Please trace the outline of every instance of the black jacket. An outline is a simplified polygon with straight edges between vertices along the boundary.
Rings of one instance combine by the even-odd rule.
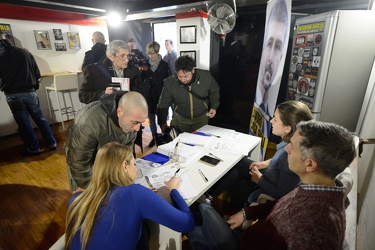
[[[82,66],[82,70],[83,72],[87,65],[92,64],[98,62],[103,59],[106,55],[106,51],[107,47],[105,44],[98,42],[92,48],[92,49],[86,52],[85,55]]]
[[[32,54],[26,50],[12,46],[8,46],[10,47],[5,47],[5,52],[0,58],[0,72],[1,84],[0,89],[6,94],[11,94],[36,91],[39,87],[39,80],[41,77],[40,71]]]
[[[92,64],[87,66],[84,72],[84,80],[80,89],[79,90],[79,100],[83,103],[87,104],[98,100],[103,95],[106,88],[110,86],[112,77],[115,77],[113,66],[111,61],[107,58],[106,58],[99,62],[104,68],[108,73],[110,77],[107,77],[102,71],[97,64]],[[138,91],[138,87],[140,84],[140,72],[138,68],[133,66],[129,66],[128,68],[124,69],[124,77],[129,78],[130,82],[130,91]]]
[[[149,89],[148,93],[144,95],[148,103],[149,109],[149,113],[154,114],[156,114],[156,111],[158,103],[164,84],[164,79],[168,78],[171,75],[168,64],[165,61],[161,60],[155,72],[152,71],[148,62],[147,61],[148,70],[142,73],[143,85],[149,87]],[[144,89],[141,93],[145,93]]]

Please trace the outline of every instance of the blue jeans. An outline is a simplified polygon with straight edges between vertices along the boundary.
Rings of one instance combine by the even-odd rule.
[[[15,120],[18,125],[18,130],[21,138],[30,151],[39,151],[40,149],[38,140],[36,135],[30,122],[29,114],[35,123],[38,127],[48,147],[56,147],[56,141],[54,137],[47,121],[43,115],[41,110],[38,95],[34,92],[26,92],[24,93],[10,94],[6,94],[6,99]]]
[[[212,206],[205,204],[199,204],[199,212],[197,220],[200,220],[201,225],[195,227],[192,231],[188,233],[188,239],[193,249],[230,249],[232,250],[239,249],[239,238],[242,230],[238,229],[232,230],[227,223],[215,210]]]

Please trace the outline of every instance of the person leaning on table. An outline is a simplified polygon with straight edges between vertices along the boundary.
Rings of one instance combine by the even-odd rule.
[[[93,102],[87,105],[81,110],[67,130],[65,136],[65,146],[66,160],[68,167],[68,174],[70,187],[72,191],[85,189],[91,180],[92,168],[98,149],[108,142],[115,141],[133,148],[137,133],[140,129],[142,123],[146,120],[148,113],[148,106],[146,101],[140,93],[136,92],[115,91],[114,93],[102,95],[99,101]]]
[[[345,237],[345,207],[344,202],[346,191],[342,183],[335,177],[348,167],[355,157],[356,152],[352,134],[346,129],[336,124],[312,121],[298,123],[296,131],[285,149],[288,154],[289,168],[299,176],[302,183],[292,191],[279,200],[247,207],[232,216],[226,221],[210,206],[206,204],[199,204],[199,210],[203,222],[187,235],[193,249],[294,249],[329,249],[342,250]],[[245,220],[259,220],[244,231],[238,229]],[[211,231],[219,232],[214,234],[206,233]]]
[[[134,184],[136,173],[135,161],[132,152],[132,148],[120,144],[116,142],[110,142],[99,149],[95,161],[92,176],[92,180],[86,189],[81,193],[77,193],[70,199],[66,223],[66,249],[135,249],[141,234],[143,220],[148,219],[180,232],[188,232],[194,228],[194,219],[188,206],[183,198],[177,190],[181,179],[174,177],[164,183],[170,191],[174,206],[168,203],[157,194],[142,185]]]
[[[164,80],[164,85],[157,108],[158,123],[160,126],[163,133],[167,133],[170,129],[167,123],[168,110],[170,106],[172,106],[173,114],[171,124],[180,132],[192,132],[208,124],[209,119],[215,116],[220,103],[220,90],[217,83],[209,71],[195,68],[195,60],[188,56],[180,56],[175,62],[175,66],[176,74]]]

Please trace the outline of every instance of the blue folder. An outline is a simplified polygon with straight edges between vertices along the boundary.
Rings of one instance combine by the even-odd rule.
[[[151,153],[143,157],[142,158],[142,159],[157,163],[162,164],[163,164],[169,161],[169,157],[168,156],[157,152],[152,152],[154,153]]]

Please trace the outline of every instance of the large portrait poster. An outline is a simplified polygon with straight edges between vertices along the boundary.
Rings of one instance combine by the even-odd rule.
[[[288,39],[290,30],[291,8],[291,0],[270,0],[267,5],[266,24],[261,58],[257,82],[256,94],[250,124],[250,132],[254,135],[262,138],[262,142],[261,146],[262,152],[262,159],[264,159],[265,152],[267,148],[269,135],[271,130],[271,125],[270,121],[272,118],[274,113],[285,61],[285,56],[287,52]]]
[[[10,24],[4,24],[0,23],[0,30],[3,34],[2,40],[3,39],[7,39],[11,41],[14,46],[15,44],[14,39]]]

